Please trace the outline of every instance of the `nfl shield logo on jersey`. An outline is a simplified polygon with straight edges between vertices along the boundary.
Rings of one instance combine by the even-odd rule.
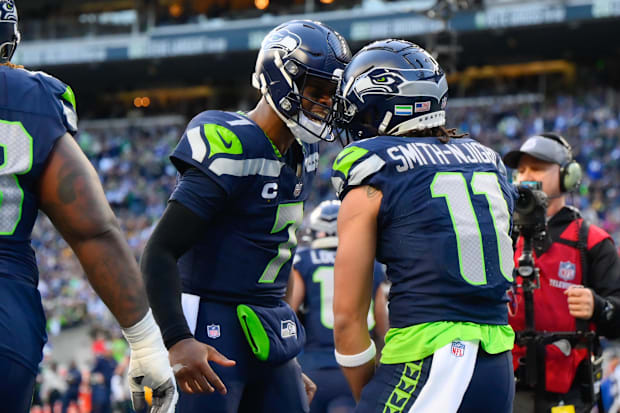
[[[558,276],[562,279],[566,281],[574,280],[576,272],[576,267],[574,263],[570,262],[560,262],[558,272]]]
[[[281,321],[281,338],[297,337],[297,330],[295,322],[291,320],[285,320]]]
[[[216,325],[212,324],[207,326],[207,336],[212,339],[214,339],[219,338],[221,334],[220,331],[220,325]]]
[[[464,355],[465,351],[465,344],[459,341],[453,341],[451,344],[451,353],[456,357],[461,357]]]

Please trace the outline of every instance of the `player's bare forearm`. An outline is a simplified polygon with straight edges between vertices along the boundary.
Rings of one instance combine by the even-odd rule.
[[[89,239],[74,243],[72,246],[84,269],[93,288],[105,303],[122,327],[129,327],[142,319],[148,310],[148,303],[143,282],[138,269],[136,261],[124,239],[119,228],[110,228],[103,233]]]
[[[346,316],[335,317],[334,331],[335,345],[336,351],[341,354],[348,355],[359,354],[369,348],[371,340],[367,327],[366,319],[364,314],[356,319],[351,319]],[[356,367],[341,367],[356,400],[358,402],[363,387],[369,382],[374,373],[375,363],[374,358],[363,365]]]
[[[355,400],[359,402],[363,388],[373,377],[375,370],[375,364],[374,359],[363,365],[356,367],[341,367],[341,369],[346,378]]]
[[[96,172],[75,141],[70,135],[66,134],[58,140],[48,159],[48,162],[42,174],[38,190],[41,202],[40,208],[49,218],[77,255],[93,287],[123,327],[129,327],[142,319],[149,309],[143,282],[135,260],[121,232],[115,217],[107,201]]]

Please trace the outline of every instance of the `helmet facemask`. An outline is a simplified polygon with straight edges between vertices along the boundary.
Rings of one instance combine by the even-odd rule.
[[[289,128],[294,136],[308,143],[315,143],[321,140],[332,142],[335,138],[332,132],[332,124],[334,117],[333,97],[337,87],[339,77],[342,71],[337,69],[334,73],[329,73],[310,68],[293,59],[287,59],[283,62],[280,52],[276,51],[274,59],[275,64],[290,87],[290,92],[276,101],[269,88],[268,83],[262,73],[258,79],[254,76],[253,82],[254,86],[260,89],[269,104],[276,113]],[[329,99],[328,104],[324,102],[326,95]]]

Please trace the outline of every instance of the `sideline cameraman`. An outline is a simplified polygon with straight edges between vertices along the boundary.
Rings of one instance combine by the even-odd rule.
[[[612,338],[620,336],[620,259],[611,237],[604,230],[583,220],[577,209],[566,205],[565,193],[578,189],[582,174],[580,166],[573,160],[570,145],[559,135],[552,133],[545,133],[528,138],[521,148],[505,155],[504,161],[507,166],[517,170],[516,182],[542,181],[542,191],[548,196],[547,225],[546,235],[541,239],[533,239],[535,265],[540,271],[540,288],[534,291],[534,325],[536,332],[575,332],[578,326],[587,325],[599,335]],[[545,346],[545,389],[536,397],[536,392],[518,385],[514,406],[514,412],[549,412],[551,407],[561,405],[574,405],[578,413],[589,405],[584,399],[582,392],[590,380],[584,368],[588,350],[584,348],[572,348],[568,340],[562,340]],[[525,308],[522,289],[518,289],[512,307],[510,322],[515,331],[523,331],[525,327]],[[514,368],[525,363],[526,348],[515,345],[513,352]],[[524,241],[520,235],[516,242],[515,261],[522,255]]]

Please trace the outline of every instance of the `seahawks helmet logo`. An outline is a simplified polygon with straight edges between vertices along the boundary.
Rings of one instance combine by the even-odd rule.
[[[302,42],[300,37],[296,34],[284,29],[274,32],[263,41],[262,48],[263,50],[272,49],[279,49],[285,51],[286,55],[288,55],[294,51],[299,48]]]
[[[17,12],[14,4],[12,0],[0,0],[0,22],[16,23],[18,19],[17,16]]]
[[[353,91],[357,97],[362,102],[364,102],[363,95],[378,94],[399,94],[399,86],[405,82],[405,80],[401,75],[386,68],[376,68],[357,78],[353,86]]]

